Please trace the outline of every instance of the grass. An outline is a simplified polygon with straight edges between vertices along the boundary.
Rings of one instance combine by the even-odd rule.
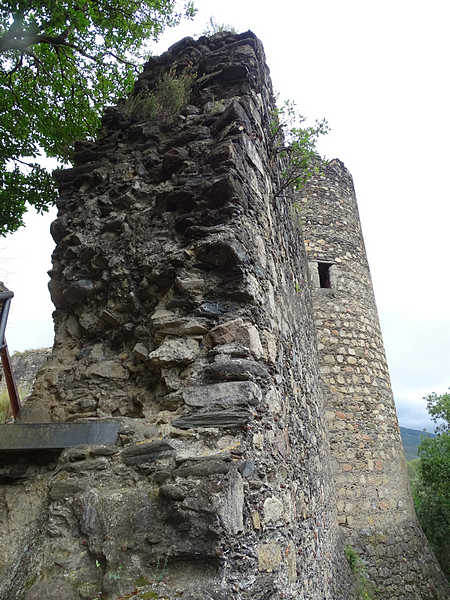
[[[217,33],[224,32],[235,34],[238,32],[235,27],[229,24],[223,23],[217,23],[212,16],[210,17],[208,25],[206,29],[202,33],[202,35],[207,36],[211,36]]]
[[[344,552],[351,570],[355,576],[357,583],[357,587],[358,595],[360,600],[376,600],[377,596],[377,591],[375,586],[369,579],[366,571],[365,564],[355,549],[350,546],[345,546]]]
[[[11,416],[10,402],[8,392],[6,389],[0,391],[0,423],[5,423],[7,419]]]
[[[7,389],[5,388],[0,390],[0,424],[4,424],[12,415],[11,410],[10,401]],[[30,391],[25,387],[18,387],[18,394],[20,399],[22,400],[29,395]]]

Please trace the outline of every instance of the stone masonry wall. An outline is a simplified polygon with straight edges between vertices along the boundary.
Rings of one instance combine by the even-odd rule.
[[[320,358],[320,369],[326,397],[326,410],[337,492],[338,519],[349,543],[361,551],[368,562],[370,575],[382,593],[382,597],[391,600],[446,597],[446,585],[416,521],[382,339],[351,175],[340,161],[334,160],[323,166],[322,174],[309,183],[297,196],[301,209],[312,290]],[[322,280],[319,274],[319,264],[322,264]]]
[[[74,168],[57,174],[61,194],[52,233],[56,242],[50,288],[55,306],[55,343],[51,359],[41,371],[22,420],[117,419],[121,424],[118,446],[68,449],[52,462],[11,471],[2,488],[1,545],[8,549],[1,563],[0,596],[1,600],[154,598],[263,600],[268,599],[338,600],[355,598],[351,576],[340,543],[323,412],[306,257],[296,217],[288,198],[273,198],[281,172],[266,129],[273,110],[271,86],[261,43],[250,32],[182,40],[161,57],[150,59],[136,85],[132,118],[127,104],[108,110],[98,140],[77,145]],[[151,118],[142,99],[155,92],[164,76],[179,80],[184,72],[194,78],[189,100],[173,118]]]
[[[21,402],[25,399],[26,395],[31,392],[32,387],[38,371],[44,364],[51,353],[51,349],[47,348],[42,348],[38,349],[34,349],[21,352],[15,352],[11,357],[11,366],[16,383],[21,393]],[[0,364],[0,390],[6,389],[6,383],[3,376],[3,370]]]

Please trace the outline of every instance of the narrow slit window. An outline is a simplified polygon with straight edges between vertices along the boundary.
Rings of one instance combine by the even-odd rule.
[[[332,263],[325,263],[319,262],[318,265],[319,279],[321,288],[331,288],[330,272],[330,268],[332,265]]]

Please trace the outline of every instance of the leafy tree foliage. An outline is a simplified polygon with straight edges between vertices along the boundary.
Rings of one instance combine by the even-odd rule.
[[[328,123],[325,119],[315,121],[314,125],[304,126],[306,118],[298,112],[295,103],[291,100],[287,100],[280,108],[276,108],[269,124],[269,132],[273,148],[278,158],[282,160],[284,167],[281,174],[282,180],[274,195],[279,196],[284,191],[293,187],[296,191],[302,188],[312,176],[321,173],[318,164],[317,141],[321,135],[325,135],[330,131]]]
[[[177,0],[4,0],[0,7],[0,152],[0,236],[13,231],[23,224],[22,217],[28,205],[34,206],[38,211],[46,210],[55,200],[56,190],[50,174],[38,164],[36,159],[42,152],[65,162],[70,161],[74,140],[94,135],[99,123],[99,119],[105,105],[114,103],[129,91],[134,80],[136,68],[143,61],[144,41],[155,38],[165,27],[177,24],[183,16],[192,17],[194,12],[191,2],[186,3],[181,12],[177,11]]]
[[[427,409],[433,420],[437,423],[436,431],[442,433],[449,432],[450,426],[450,393],[446,393],[439,396],[434,392],[425,398],[427,402]]]
[[[438,395],[434,393],[426,397],[428,410],[432,418],[438,425],[436,430],[438,434],[433,438],[423,438],[418,450],[420,461],[416,476],[412,481],[415,506],[419,521],[428,539],[445,574],[450,580],[450,429],[450,394]]]

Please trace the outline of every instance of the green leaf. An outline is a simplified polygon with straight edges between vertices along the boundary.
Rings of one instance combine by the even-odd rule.
[[[0,140],[0,236],[14,231],[23,224],[22,216],[30,205],[41,211],[56,201],[56,189],[48,173],[33,161],[31,169],[22,173],[19,165],[44,153],[65,162],[70,160],[76,139],[90,138],[95,135],[105,106],[113,104],[129,93],[142,59],[145,40],[154,39],[166,28],[178,24],[183,17],[192,18],[194,10],[191,2],[187,2],[182,13],[177,12],[175,0],[36,0],[19,3],[15,0],[5,0],[0,9]]]

